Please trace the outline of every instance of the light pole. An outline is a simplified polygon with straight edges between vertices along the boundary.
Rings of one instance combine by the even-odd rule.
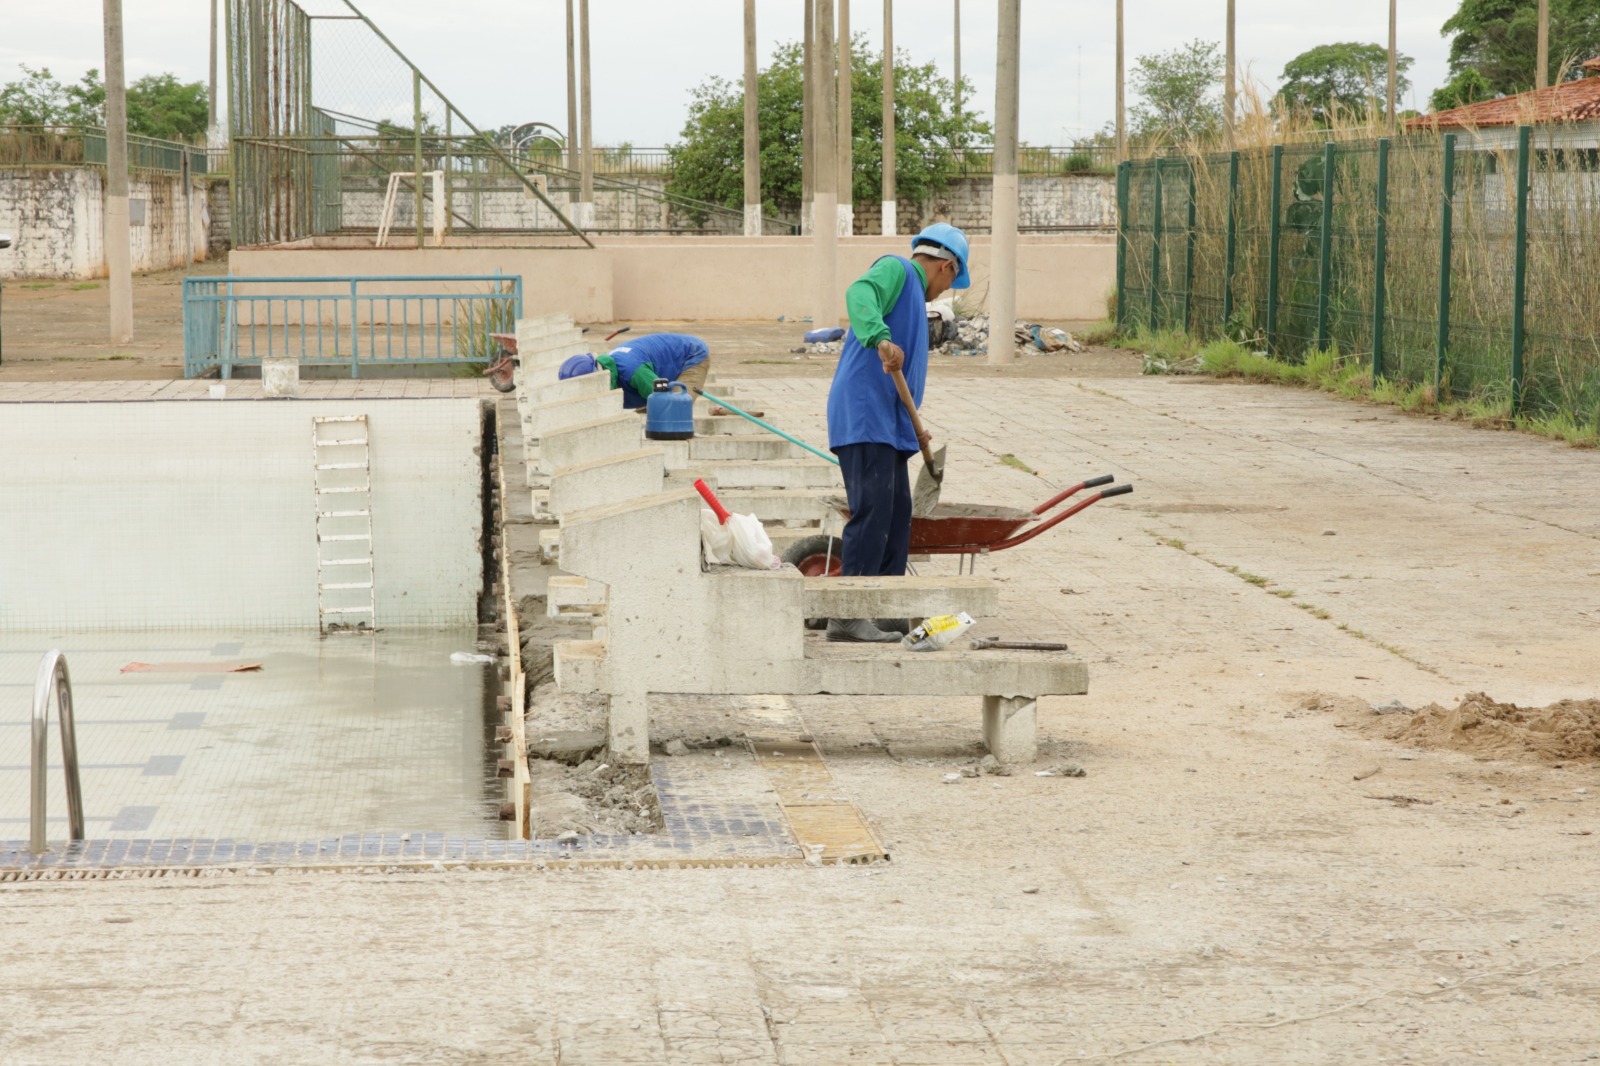
[[[1535,89],[1543,89],[1549,86],[1549,0],[1538,0],[1537,9],[1537,33]]]

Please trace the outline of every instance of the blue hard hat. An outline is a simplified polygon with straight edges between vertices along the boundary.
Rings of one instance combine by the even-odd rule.
[[[966,236],[960,229],[948,223],[938,222],[928,226],[913,238],[912,247],[914,253],[920,244],[929,243],[949,251],[956,257],[958,272],[952,284],[953,289],[967,289],[970,284],[968,265],[969,246]]]
[[[593,373],[597,368],[596,358],[591,354],[580,354],[569,357],[561,364],[557,377],[562,380]]]

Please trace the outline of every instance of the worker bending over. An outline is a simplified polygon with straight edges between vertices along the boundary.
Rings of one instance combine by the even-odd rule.
[[[560,365],[559,378],[564,379],[585,375],[602,368],[609,374],[611,389],[622,389],[625,408],[642,410],[658,379],[681,382],[692,390],[703,388],[710,365],[708,346],[703,339],[685,334],[661,333],[639,336],[601,356],[586,354],[571,356]]]
[[[915,403],[920,407],[927,373],[928,339],[926,304],[951,288],[964,289],[969,286],[968,241],[960,229],[946,223],[935,223],[912,239],[912,257],[884,256],[845,291],[850,324],[827,401],[829,448],[839,459],[851,516],[843,531],[842,574],[846,576],[904,575],[910,547],[912,499],[907,469],[908,458],[919,451],[919,440],[891,375],[900,368]],[[900,638],[868,619],[831,619],[827,628],[830,641],[891,642]]]

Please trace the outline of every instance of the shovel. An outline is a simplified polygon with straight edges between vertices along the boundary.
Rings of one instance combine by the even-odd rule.
[[[924,462],[913,490],[913,516],[925,516],[931,514],[939,501],[944,471],[946,447],[942,444],[936,451],[922,441],[925,431],[901,370],[897,369],[892,372],[897,392],[908,413],[918,438]]]

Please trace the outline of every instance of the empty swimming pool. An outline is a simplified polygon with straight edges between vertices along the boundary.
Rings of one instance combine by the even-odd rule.
[[[0,451],[11,459],[0,475],[0,843],[15,858],[29,826],[29,720],[36,669],[47,648],[64,650],[71,667],[87,837],[127,854],[150,854],[149,842],[221,841],[303,851],[306,843],[351,837],[505,840],[495,741],[501,684],[495,664],[455,664],[451,653],[476,650],[485,561],[484,408],[474,396],[384,399],[374,387],[341,382],[322,399],[273,401],[234,398],[177,402],[6,403],[0,391]],[[55,852],[68,836],[56,717],[52,713],[48,836]],[[323,634],[328,603],[369,603],[376,630]],[[318,418],[360,425],[360,447],[331,454],[313,443]],[[329,595],[351,572],[329,572],[328,559],[365,554],[368,587],[343,602]],[[326,497],[318,486],[331,466],[366,491]],[[330,526],[326,511],[368,511],[358,522]]]

